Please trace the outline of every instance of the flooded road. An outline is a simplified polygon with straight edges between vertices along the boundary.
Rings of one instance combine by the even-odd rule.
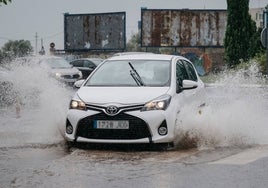
[[[260,146],[252,148],[222,148],[206,150],[201,151],[197,149],[182,150],[176,151],[156,151],[152,152],[144,151],[131,152],[110,150],[74,149],[68,152],[64,151],[60,145],[46,148],[12,148],[0,150],[0,167],[1,178],[0,176],[1,187],[84,187],[153,187],[238,187],[266,187],[268,182],[267,178],[268,166],[268,146]],[[247,154],[257,151],[258,155],[254,157]]]
[[[42,71],[35,67],[15,66],[9,74],[16,89],[20,94],[21,105],[18,116],[15,105],[1,106],[0,111],[0,187],[50,188],[59,187],[79,187],[83,188],[92,187],[161,187],[199,187],[204,188],[211,187],[267,187],[268,161],[268,119],[267,115],[268,109],[268,90],[266,86],[258,87],[262,80],[254,75],[246,78],[238,74],[232,75],[224,74],[217,83],[210,84],[207,89],[208,95],[208,105],[200,111],[190,107],[181,112],[177,128],[178,143],[176,148],[167,151],[155,150],[149,148],[137,149],[123,148],[117,149],[108,147],[104,149],[95,147],[85,148],[75,147],[71,148],[67,147],[62,136],[67,108],[73,91],[48,78]],[[31,78],[24,76],[26,72],[33,72],[37,74],[31,74]],[[191,111],[193,116],[187,116]]]

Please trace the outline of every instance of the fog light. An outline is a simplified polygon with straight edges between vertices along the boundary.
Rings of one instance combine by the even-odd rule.
[[[167,127],[159,127],[158,130],[159,135],[166,135],[167,133]]]
[[[66,133],[68,134],[72,134],[73,133],[73,129],[72,125],[67,125],[66,128]]]
[[[167,125],[165,120],[164,120],[159,127],[158,130],[159,135],[164,136],[162,135],[167,135],[168,131]]]

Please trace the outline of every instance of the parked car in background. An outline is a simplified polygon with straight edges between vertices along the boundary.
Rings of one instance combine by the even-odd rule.
[[[104,59],[96,58],[79,58],[81,59],[77,59],[70,62],[71,66],[72,65],[81,71],[83,76],[83,79],[86,79],[90,74],[103,60]]]
[[[65,83],[72,85],[78,80],[82,79],[82,74],[79,70],[68,63],[68,61],[61,57],[53,56],[47,56],[45,57],[41,57],[39,61],[40,65],[43,65],[47,67],[48,68],[48,72],[58,79],[59,80],[64,82]]]
[[[65,137],[68,142],[104,143],[131,144],[143,144],[148,143],[169,145],[173,146],[176,135],[175,130],[176,122],[180,122],[179,116],[181,109],[190,104],[196,106],[197,110],[205,104],[205,89],[204,84],[199,77],[192,63],[187,59],[181,56],[150,54],[136,54],[132,55],[115,56],[106,60],[100,65],[96,69],[86,80],[81,80],[75,83],[75,86],[80,88],[71,100],[69,110],[67,114]]]

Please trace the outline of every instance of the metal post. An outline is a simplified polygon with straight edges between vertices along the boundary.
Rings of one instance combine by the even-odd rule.
[[[266,66],[267,74],[268,76],[268,32],[266,32],[266,62],[267,68]],[[265,12],[264,10],[264,19],[265,17],[264,23],[266,28],[268,28],[268,11],[267,8]]]
[[[266,51],[266,72],[268,76],[268,30],[267,32],[268,26],[268,11],[267,9],[263,11],[263,29],[264,27],[263,31],[266,31],[263,33],[262,40],[264,44],[262,45],[265,47]]]
[[[268,76],[268,32],[266,32],[266,46],[267,44],[266,49],[266,62],[267,68],[266,66],[267,74]]]

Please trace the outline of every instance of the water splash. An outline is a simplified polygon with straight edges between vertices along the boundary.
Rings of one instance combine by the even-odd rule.
[[[218,75],[215,83],[208,85],[207,89],[208,105],[201,110],[194,108],[190,105],[182,110],[179,116],[180,121],[177,124],[177,129],[178,139],[177,143],[178,147],[199,147],[200,149],[204,148],[227,147],[241,147],[258,144],[268,144],[268,119],[267,115],[268,109],[267,103],[268,99],[268,88],[265,77],[260,76],[257,64],[253,64],[247,69],[232,71],[225,70],[222,74]]]
[[[190,105],[183,109],[179,115],[179,120],[177,124],[177,142],[178,147],[191,148],[189,147],[209,148],[227,146],[236,146],[241,147],[256,144],[268,144],[268,108],[267,104],[268,98],[268,88],[266,85],[266,79],[259,74],[258,67],[254,64],[247,69],[243,69],[236,71],[225,71],[221,74],[217,76],[217,80],[207,88],[208,97],[207,106],[201,109],[194,108]],[[0,134],[0,147],[36,144],[53,144],[63,140],[62,136],[59,132],[59,128],[64,128],[66,114],[70,98],[73,94],[74,90],[57,81],[53,78],[41,67],[36,63],[37,57],[35,60],[27,62],[19,60],[12,62],[7,66],[8,74],[5,74],[5,80],[12,83],[12,90],[8,93],[9,100],[8,105],[0,108],[1,117],[0,122],[1,129]],[[20,118],[17,118],[16,106],[19,103],[20,110]],[[1,92],[1,96],[6,95]]]
[[[5,80],[11,84],[12,90],[8,95],[10,100],[5,105],[1,107],[1,113],[0,124],[3,131],[0,131],[1,142],[1,146],[13,146],[29,144],[53,144],[62,140],[63,140],[59,130],[63,129],[65,123],[65,119],[69,101],[73,93],[73,89],[58,81],[55,78],[51,77],[47,71],[37,63],[38,57],[25,61],[25,59],[19,59],[10,63],[6,66],[8,74],[5,75]]]

